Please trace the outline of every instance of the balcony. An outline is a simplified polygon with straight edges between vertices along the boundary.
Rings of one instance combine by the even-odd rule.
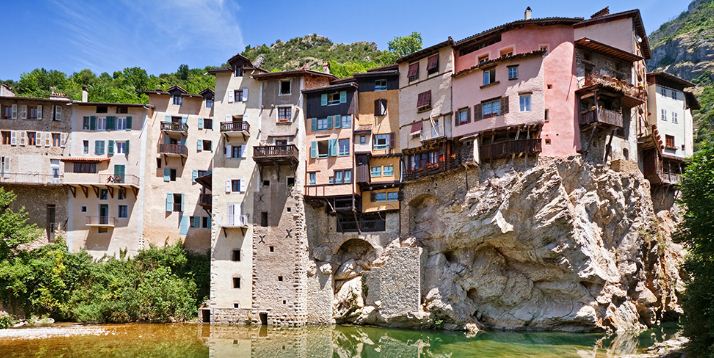
[[[485,161],[498,159],[520,154],[536,154],[542,152],[541,141],[540,137],[533,139],[526,139],[510,140],[489,144],[484,144],[479,146],[479,155],[481,162]]]
[[[246,137],[250,136],[250,124],[245,121],[234,121],[230,122],[224,122],[220,123],[220,129],[221,133],[230,138],[232,137],[236,137],[240,136],[245,139]]]
[[[36,185],[59,185],[63,183],[64,179],[63,175],[56,176],[49,174],[20,173],[19,173],[0,172],[0,183],[7,184]]]
[[[107,216],[87,216],[87,222],[86,226],[90,227],[94,227],[111,228],[115,227],[115,218]]]
[[[350,208],[352,204],[351,201],[351,196],[354,192],[352,183],[343,183],[341,184],[327,184],[309,185],[305,186],[305,196],[310,197],[327,197],[346,196],[350,196]]]
[[[282,164],[297,165],[298,161],[298,149],[295,145],[289,144],[291,145],[272,145],[254,146],[253,151],[253,158],[256,163],[260,165],[273,164],[280,165]]]
[[[188,129],[188,125],[183,123],[177,122],[161,122],[161,131],[165,133],[170,136],[174,135],[181,136],[186,136]]]
[[[432,163],[426,162],[421,162],[418,168],[406,169],[404,173],[404,181],[414,180],[428,176],[437,174],[461,167],[461,162],[459,158],[456,159],[449,161],[440,161]]]
[[[596,108],[581,113],[580,118],[580,126],[583,127],[596,123],[619,128],[623,128],[623,114],[617,111],[601,108]]]
[[[123,174],[119,175],[113,174],[82,173],[65,173],[65,177],[64,184],[69,185],[97,185],[109,187],[129,187],[139,189],[139,176]]]
[[[576,92],[577,94],[581,95],[588,93],[600,91],[604,89],[611,90],[606,92],[614,92],[622,96],[622,102],[624,106],[630,108],[644,103],[646,99],[646,89],[634,86],[626,81],[612,77],[594,74],[590,74],[585,78],[583,87]]]
[[[370,170],[368,165],[358,165],[356,169],[356,180],[357,184],[362,185],[368,185],[370,182]]]
[[[212,195],[210,194],[200,194],[198,200],[198,204],[205,209],[211,209],[212,205]]]
[[[158,150],[159,153],[168,156],[183,157],[187,157],[188,151],[187,146],[182,144],[160,144]]]

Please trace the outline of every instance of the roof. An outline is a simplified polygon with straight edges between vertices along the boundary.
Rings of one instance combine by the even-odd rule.
[[[252,68],[252,63],[250,60],[239,53],[237,53],[228,60],[227,63],[232,65],[233,64],[240,62],[244,63],[245,65],[246,63],[249,64]]]
[[[205,89],[199,93],[201,95],[205,97],[209,94],[214,97],[215,93],[212,89],[208,88],[207,88]]]
[[[396,64],[392,64],[375,68],[373,68],[366,71],[368,72],[387,71],[390,70],[398,70],[398,64],[394,63]]]
[[[96,105],[105,106],[117,106],[136,107],[153,108],[154,106],[149,104],[127,103],[122,103],[100,102],[90,102],[72,101],[71,103],[76,105],[85,106],[98,106]]]
[[[351,81],[349,82],[341,83],[310,89],[306,89],[301,91],[304,93],[316,93],[336,90],[343,89],[355,89],[357,88],[357,84],[355,82]]]
[[[168,95],[173,95],[173,92],[178,92],[184,97],[203,97],[202,95],[192,94],[189,93],[181,87],[176,85],[174,85],[166,91],[163,91],[159,89],[143,91],[143,93],[147,94]]]
[[[657,83],[680,89],[680,90],[689,87],[693,87],[696,85],[691,82],[676,76],[663,71],[655,71],[647,74],[647,83]]]
[[[625,61],[632,62],[643,60],[642,57],[609,45],[585,37],[575,41],[575,45],[581,47],[586,48],[599,53],[609,56],[613,57],[618,58]]]
[[[293,70],[274,72],[260,73],[252,76],[254,78],[259,80],[264,79],[271,79],[289,77],[314,76],[325,77],[331,79],[337,79],[337,77],[331,74],[322,72],[315,71],[309,70],[302,69],[298,70]]]
[[[555,25],[571,25],[583,21],[583,17],[547,17],[543,18],[523,19],[514,21],[500,25],[462,39],[454,43],[454,47],[460,47],[492,35],[509,30],[527,25],[538,25],[542,26]]]
[[[365,77],[374,77],[395,76],[399,76],[399,72],[396,68],[391,70],[369,71],[361,73],[356,73],[352,75],[356,78]]]
[[[630,17],[633,19],[636,34],[642,39],[642,51],[645,59],[649,59],[651,55],[648,38],[645,29],[639,10],[635,9],[617,13],[598,16],[585,20],[581,21],[573,26],[577,28],[596,24],[620,19]]]
[[[447,40],[444,41],[423,49],[417,51],[399,58],[396,62],[398,63],[416,60],[433,54],[434,53],[438,52],[439,49],[446,46],[453,46],[454,42],[450,35]]]
[[[67,99],[53,98],[32,97],[18,96],[14,96],[16,95],[12,96],[0,96],[0,99],[16,100],[38,101],[57,102],[64,103],[68,103],[66,104],[72,103],[71,101],[67,101]]]
[[[483,62],[466,69],[460,71],[452,75],[454,77],[459,77],[471,72],[482,68],[486,68],[491,67],[497,63],[509,61],[521,58],[524,58],[541,55],[541,56],[547,52],[544,50],[537,50],[533,51],[509,56],[503,56],[486,61]]]

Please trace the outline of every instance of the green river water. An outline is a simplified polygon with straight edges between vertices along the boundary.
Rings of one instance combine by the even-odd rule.
[[[104,334],[31,339],[7,338],[0,339],[0,357],[207,357],[560,357],[610,357],[641,352],[654,343],[667,338],[676,332],[676,326],[667,326],[647,331],[639,335],[605,337],[598,334],[550,333],[482,332],[473,337],[468,337],[462,332],[422,331],[346,326],[285,329],[261,327],[216,326],[192,324],[128,324],[118,325],[84,326],[104,329]]]

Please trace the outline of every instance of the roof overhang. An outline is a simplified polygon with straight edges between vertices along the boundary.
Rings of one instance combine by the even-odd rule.
[[[575,45],[578,47],[585,48],[598,53],[608,56],[617,58],[621,60],[626,61],[631,63],[643,60],[644,58],[640,56],[634,54],[617,48],[585,37],[575,41]]]

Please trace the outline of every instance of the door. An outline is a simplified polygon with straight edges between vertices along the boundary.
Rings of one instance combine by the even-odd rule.
[[[100,204],[99,207],[99,224],[106,225],[108,224],[109,218],[109,209],[108,204]]]
[[[56,208],[54,204],[48,204],[46,207],[46,223],[47,237],[49,241],[53,240],[54,236],[54,232],[56,229]]]
[[[52,158],[50,167],[51,171],[52,179],[52,183],[58,183],[60,175],[60,167],[59,160],[55,159],[53,159]]]
[[[114,176],[115,182],[120,183],[124,183],[125,175],[125,165],[114,165]]]

